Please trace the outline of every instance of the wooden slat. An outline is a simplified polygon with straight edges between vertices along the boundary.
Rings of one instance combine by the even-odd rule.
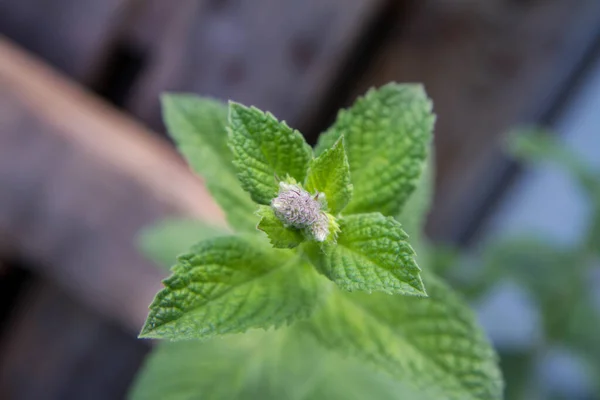
[[[134,89],[129,107],[135,114],[155,127],[160,127],[158,97],[165,90],[194,92],[227,100],[231,99],[268,110],[298,128],[303,128],[318,110],[320,100],[331,89],[330,84],[340,71],[360,36],[387,1],[381,0],[308,0],[302,1],[288,0],[222,1],[198,0],[182,0],[175,3],[158,0],[148,0],[145,8],[130,25],[130,41],[147,52],[149,63]]]
[[[119,399],[124,398],[131,380],[149,348],[147,341],[141,341],[117,327],[107,323],[96,313],[84,307],[52,284],[45,282],[36,282],[23,297],[17,309],[8,334],[0,344],[0,398],[14,400],[88,400]]]
[[[67,81],[0,38],[0,237],[31,265],[39,266],[42,272],[78,298],[115,319],[132,331],[138,331],[147,313],[147,306],[160,286],[161,274],[139,254],[135,246],[135,235],[141,227],[167,215],[187,215],[216,223],[223,220],[222,214],[205,190],[199,178],[193,175],[175,152],[167,145],[133,121]]]
[[[356,88],[353,98],[371,87],[391,81],[422,81],[434,101],[434,107],[438,117],[436,132],[438,179],[435,207],[430,218],[429,231],[436,238],[457,239],[496,184],[501,152],[501,134],[516,123],[536,121],[556,100],[558,93],[596,37],[600,23],[600,2],[593,0],[561,0],[530,2],[499,0],[480,2],[467,0],[450,2],[441,0],[415,1],[410,15],[398,15],[398,23]]]
[[[81,81],[89,82],[98,72],[117,34],[128,7],[136,0],[0,0],[0,32],[41,57],[63,72]]]

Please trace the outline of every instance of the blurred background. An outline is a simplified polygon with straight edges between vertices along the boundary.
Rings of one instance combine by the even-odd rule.
[[[186,216],[221,222],[221,214],[202,186],[172,149],[160,119],[159,95],[166,91],[185,91],[251,104],[271,112],[303,132],[310,144],[334,120],[336,112],[371,87],[391,81],[424,83],[438,117],[435,140],[437,171],[435,200],[426,232],[436,246],[439,271],[470,300],[501,355],[509,399],[600,399],[600,277],[598,257],[600,241],[600,0],[44,0],[0,0],[0,399],[122,399],[150,347],[136,338],[151,299],[160,286],[162,272],[136,251],[136,231],[166,216]],[[547,127],[551,133],[528,144],[516,159],[505,152],[506,132],[523,125]]]

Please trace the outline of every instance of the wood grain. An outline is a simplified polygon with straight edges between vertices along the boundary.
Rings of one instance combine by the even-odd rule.
[[[200,179],[193,175],[171,147],[127,117],[82,90],[31,58],[4,40],[0,40],[0,238],[11,248],[32,265],[38,266],[41,273],[59,284],[72,295],[117,321],[133,332],[137,332],[145,318],[148,304],[160,286],[161,273],[139,254],[135,245],[135,236],[139,229],[167,215],[184,215],[222,224],[222,214],[203,187]]]
[[[296,128],[302,129],[318,110],[320,100],[331,90],[331,83],[344,66],[358,40],[387,1],[381,0],[304,0],[266,0],[246,1],[182,0],[177,3],[149,0],[129,25],[129,42],[148,53],[148,65],[135,86],[129,106],[133,113],[156,128],[160,127],[158,97],[162,91],[187,91],[256,106],[274,113],[278,118],[286,120]]]
[[[437,196],[428,228],[433,237],[453,240],[459,238],[491,191],[497,186],[502,167],[502,134],[516,123],[537,122],[556,103],[558,95],[599,33],[600,21],[600,2],[593,0],[512,1],[506,0],[478,1],[468,0],[452,1],[414,1],[409,15],[398,15],[398,23],[356,87],[351,100],[371,86],[377,86],[390,81],[423,82],[434,103],[434,108],[438,117],[436,129],[437,171]]]

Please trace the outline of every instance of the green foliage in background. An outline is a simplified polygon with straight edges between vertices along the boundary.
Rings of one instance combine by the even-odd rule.
[[[132,399],[406,399],[492,400],[502,398],[502,383],[496,356],[466,303],[431,270],[429,258],[415,252],[425,248],[420,234],[431,196],[430,152],[434,120],[431,103],[421,86],[393,83],[369,91],[348,110],[342,110],[333,126],[323,134],[314,150],[306,144],[301,134],[269,113],[235,103],[225,105],[213,100],[185,95],[166,95],[163,100],[164,117],[169,131],[192,168],[201,176],[226,215],[233,233],[191,221],[167,221],[142,233],[142,248],[157,261],[173,265],[153,303],[140,337],[166,339],[150,357],[131,391]]]
[[[590,207],[590,216],[587,228],[582,234],[579,241],[569,246],[545,238],[541,232],[524,234],[515,237],[499,238],[484,247],[476,273],[457,275],[455,265],[462,260],[456,251],[448,249],[436,249],[438,272],[442,273],[474,301],[480,298],[496,283],[509,280],[524,288],[540,312],[543,336],[532,348],[518,349],[500,349],[501,362],[506,382],[506,400],[571,399],[570,395],[544,392],[537,379],[537,369],[543,361],[544,355],[552,348],[567,349],[586,365],[592,382],[596,382],[596,392],[600,394],[600,313],[594,301],[592,272],[600,265],[600,173],[584,163],[576,154],[569,150],[553,135],[540,129],[527,128],[514,131],[508,143],[510,152],[518,159],[527,163],[547,163],[558,167],[576,183]]]

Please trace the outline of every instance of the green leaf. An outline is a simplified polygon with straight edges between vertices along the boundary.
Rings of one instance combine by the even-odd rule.
[[[260,230],[266,233],[273,247],[278,248],[294,248],[304,241],[304,236],[300,230],[290,227],[286,227],[278,217],[274,213],[271,207],[267,206],[260,206],[258,213],[261,219],[257,227]]]
[[[600,343],[598,339],[598,328],[600,325],[600,312],[591,289],[589,292],[581,295],[573,305],[569,314],[569,318],[563,321],[566,331],[564,336],[558,339],[571,349],[590,366],[590,371],[595,379],[596,390],[600,390]]]
[[[342,211],[351,199],[352,193],[352,185],[350,179],[350,173],[349,166],[343,143],[343,138],[340,138],[332,147],[324,152],[317,158],[311,161],[306,182],[306,189],[311,193],[319,192],[324,193],[329,212],[335,215]]]
[[[563,144],[553,135],[541,128],[529,127],[524,127],[516,130],[509,135],[509,149],[513,155],[526,161],[535,162],[551,161],[561,166],[567,172],[572,175],[584,189],[593,195],[600,189],[600,176],[592,171],[590,167],[574,152]]]
[[[360,400],[368,399],[393,400],[400,398],[426,400],[384,374],[361,365],[357,360],[343,357],[333,352],[326,351],[309,336],[290,329],[282,329],[268,332],[252,331],[243,335],[215,338],[207,342],[192,341],[188,342],[163,343],[152,353],[135,382],[129,398],[133,400],[181,400],[194,399],[217,400],[254,399],[271,400]]]
[[[600,192],[599,195],[592,199],[593,202],[592,207],[593,207],[587,231],[586,245],[589,252],[596,255],[598,257],[600,257]]]
[[[541,309],[544,331],[547,338],[561,340],[568,327],[568,320],[574,312],[575,304],[586,290],[587,282],[585,275],[588,266],[588,262],[580,251],[540,237],[533,237],[521,236],[497,241],[487,248],[484,255],[484,267],[485,275],[481,277],[480,287],[489,282],[494,282],[508,278],[525,287]]]
[[[400,381],[407,383],[439,400],[493,400],[502,398],[502,383],[496,357],[493,350],[477,325],[475,318],[468,306],[450,289],[438,279],[428,275],[426,281],[429,297],[389,296],[382,294],[351,293],[334,290],[323,307],[310,319],[300,323],[301,327],[311,332],[327,347],[345,354],[353,355],[387,372]]]
[[[568,287],[579,291],[576,285],[586,267],[578,252],[554,242],[533,236],[519,236],[496,241],[485,249],[484,258],[484,267],[488,275],[483,280],[494,282],[508,277],[528,288],[536,299],[541,302],[554,300],[558,300],[558,287],[563,287],[561,293],[566,295]],[[558,302],[564,302],[564,298]]]
[[[239,231],[255,231],[256,222],[253,216],[255,205],[239,185],[232,162],[233,154],[227,146],[227,106],[217,100],[182,94],[169,94],[162,96],[163,117],[170,135],[175,142],[180,152],[186,159],[194,171],[203,177],[207,188],[224,211],[230,226]]]
[[[588,228],[586,242],[587,250],[600,254],[600,174],[583,161],[576,153],[560,142],[556,136],[540,128],[530,127],[523,127],[512,132],[508,140],[509,149],[513,155],[523,160],[531,162],[553,162],[559,166],[573,178],[586,193],[592,206],[592,214]]]
[[[586,251],[600,255],[600,174],[584,161],[574,152],[560,142],[556,136],[539,128],[518,128],[509,137],[509,150],[517,157],[523,160],[533,162],[552,162],[561,167],[575,179],[588,196],[592,209],[585,241]]]
[[[337,240],[337,245],[331,244],[322,245],[323,251],[316,250],[316,246],[307,248],[309,256],[318,269],[343,289],[350,291],[359,290],[370,291],[379,291],[391,294],[398,294],[426,296],[425,290],[420,275],[420,269],[414,259],[415,254],[411,246],[406,240],[408,236],[404,232],[398,222],[390,217],[385,217],[379,213],[348,215],[340,220],[340,233]]]
[[[308,316],[319,300],[318,276],[312,268],[299,260],[296,255],[282,250],[275,250],[254,239],[239,237],[220,237],[202,242],[194,246],[188,254],[180,256],[171,276],[163,281],[165,288],[159,292],[150,307],[150,312],[140,336],[147,338],[188,339],[203,339],[219,334],[243,332],[251,328],[277,327]]]
[[[433,187],[435,169],[432,152],[429,152],[425,167],[418,180],[415,189],[408,198],[401,211],[395,217],[401,223],[403,228],[411,238],[419,238],[422,236],[429,211],[431,206],[434,188]]]
[[[500,366],[506,383],[504,393],[505,400],[517,400],[540,399],[542,398],[536,379],[531,378],[536,375],[536,362],[539,362],[534,349],[517,349],[513,350],[503,349],[500,359]]]
[[[276,195],[279,189],[277,178],[284,179],[288,176],[299,182],[304,182],[308,165],[312,157],[312,151],[298,131],[292,129],[284,122],[279,122],[271,113],[264,113],[256,108],[231,102],[229,117],[230,146],[234,154],[234,164],[237,169],[237,175],[243,187],[257,203],[268,205]]]
[[[337,120],[329,130],[321,136],[315,151],[319,155],[343,135],[354,189],[353,197],[344,213],[357,213],[378,211],[386,215],[397,215],[414,189],[424,167],[435,118],[431,111],[432,105],[421,85],[390,83],[376,90],[372,88],[363,98],[359,98],[350,109],[340,111]]]
[[[162,267],[170,268],[177,256],[185,252],[195,244],[203,240],[221,236],[229,235],[230,234],[221,228],[210,226],[203,222],[195,220],[171,218],[159,221],[153,225],[144,228],[138,236],[138,240],[139,246],[143,253]]]

